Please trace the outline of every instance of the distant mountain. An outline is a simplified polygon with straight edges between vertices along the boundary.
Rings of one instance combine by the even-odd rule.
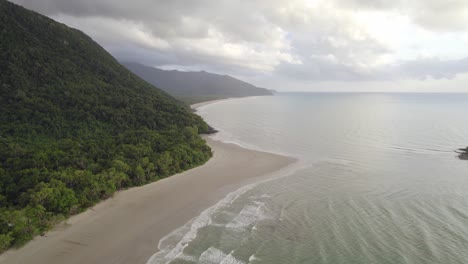
[[[272,91],[264,88],[260,88],[246,82],[239,80],[227,75],[222,75],[210,73],[204,71],[198,72],[186,72],[174,70],[163,70],[135,63],[123,63],[128,69],[148,82],[177,97],[195,97],[218,98],[254,96],[273,95]]]
[[[101,200],[111,196],[116,190],[151,182],[204,163],[211,157],[211,150],[197,133],[209,131],[207,124],[184,105],[164,92],[152,86],[129,71],[89,37],[79,31],[41,15],[4,0],[0,0],[0,252],[12,246],[19,246],[48,229],[57,221],[71,214],[79,212]]]

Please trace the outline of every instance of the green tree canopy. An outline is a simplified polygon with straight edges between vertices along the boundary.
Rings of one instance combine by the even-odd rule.
[[[89,37],[79,31],[4,0],[0,1],[0,251],[12,246],[19,246],[51,227],[55,222],[71,214],[79,212],[112,195],[117,190],[151,182],[202,164],[212,156],[211,151],[198,134],[209,131],[207,124],[184,105],[131,73]]]

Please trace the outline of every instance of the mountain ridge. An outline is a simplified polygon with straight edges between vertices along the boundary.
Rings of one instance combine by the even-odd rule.
[[[202,71],[190,71],[166,70],[148,66],[142,64],[131,62],[121,62],[125,67],[148,82],[158,87],[172,95],[178,97],[203,97],[213,99],[217,99],[233,97],[262,96],[273,95],[272,91],[265,88],[261,88],[228,75],[223,75]]]

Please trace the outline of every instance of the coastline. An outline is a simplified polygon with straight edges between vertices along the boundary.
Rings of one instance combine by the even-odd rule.
[[[206,105],[222,101],[230,100],[231,99],[235,99],[233,98],[226,98],[224,99],[219,99],[213,100],[197,103],[190,105],[190,107],[192,110],[196,110],[196,109]]]
[[[261,96],[256,95],[254,96],[234,97],[230,97],[226,98],[213,100],[201,102],[199,103],[191,104],[190,107],[191,109],[196,111],[197,109],[206,105],[207,105],[223,101],[233,100],[240,99],[250,98],[261,97]]]
[[[0,256],[0,263],[48,263],[52,264],[67,263],[146,263],[158,250],[159,241],[173,231],[181,227],[230,193],[251,182],[295,163],[295,159],[279,155],[247,149],[234,144],[218,142],[205,135],[205,139],[214,152],[214,156],[204,165],[147,185],[119,192],[112,198],[104,201],[82,213],[72,217],[49,232],[45,236],[36,238],[20,249],[7,251]],[[219,100],[192,105],[193,109]]]

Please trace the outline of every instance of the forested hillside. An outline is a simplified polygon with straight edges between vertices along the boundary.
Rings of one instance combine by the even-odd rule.
[[[155,88],[130,72],[85,34],[4,0],[0,1],[0,251],[12,246],[19,246],[50,228],[53,224],[71,214],[77,213],[110,196],[118,189],[145,184],[204,163],[211,157],[211,151],[198,134],[207,131],[208,127],[203,120],[164,92]]]
[[[140,77],[152,84],[176,97],[181,99],[189,103],[234,97],[259,96],[272,95],[272,91],[264,88],[260,88],[246,82],[234,78],[230,76],[210,73],[202,71],[200,72],[187,72],[172,70],[163,70],[135,63],[123,63],[127,68]]]

